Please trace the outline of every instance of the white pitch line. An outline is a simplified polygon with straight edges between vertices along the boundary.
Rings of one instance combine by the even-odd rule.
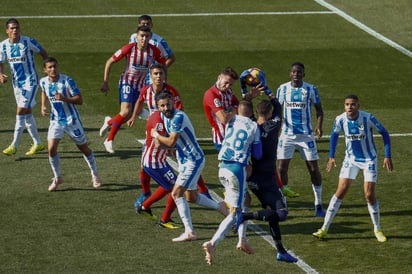
[[[335,13],[331,11],[292,11],[290,12],[238,12],[216,13],[190,13],[160,14],[151,14],[152,17],[188,17],[227,16],[245,16],[268,15],[308,15],[331,14]],[[87,18],[136,18],[141,15],[135,14],[102,14],[100,15],[51,15],[29,16],[14,16],[15,18],[34,19],[54,19]],[[6,19],[11,18],[8,16],[0,16],[1,19]]]
[[[349,15],[343,11],[332,5],[323,0],[313,0],[316,2],[320,5],[327,8],[343,18],[374,37],[379,40],[385,43],[393,48],[410,57],[412,57],[412,51],[409,50],[405,48],[399,44],[393,41],[372,29]]]
[[[273,240],[271,235],[269,234],[258,225],[253,222],[254,221],[249,220],[247,226],[248,229],[253,231],[256,234],[262,238],[267,242],[275,249],[277,249],[274,240]],[[309,265],[295,254],[292,250],[288,249],[288,252],[293,256],[297,258],[298,258],[298,262],[295,263],[298,267],[307,273],[315,274],[319,273]],[[225,200],[221,197],[216,193],[212,190],[209,189],[209,192],[214,200],[219,203]],[[167,161],[173,169],[177,171],[178,170],[178,166],[177,164],[174,160],[169,157],[167,157]],[[145,140],[143,139],[137,139],[137,140],[140,144],[144,144]],[[211,138],[201,138],[204,140],[211,140]]]

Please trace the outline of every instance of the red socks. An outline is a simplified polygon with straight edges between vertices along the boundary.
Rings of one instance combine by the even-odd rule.
[[[141,168],[140,173],[140,179],[142,190],[143,193],[146,194],[150,192],[151,191],[150,186],[150,179],[151,179],[149,175]]]
[[[124,117],[119,114],[118,114],[107,123],[112,126],[111,127],[109,134],[107,138],[108,141],[112,141],[119,130],[121,126],[125,121]]]

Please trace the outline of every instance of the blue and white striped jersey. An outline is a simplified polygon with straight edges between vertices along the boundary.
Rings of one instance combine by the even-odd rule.
[[[42,52],[42,46],[34,39],[30,37],[24,36],[20,36],[19,42],[15,43],[10,43],[9,39],[4,40],[0,44],[0,63],[8,62],[10,67],[10,71],[12,76],[13,87],[22,89],[27,90],[31,90],[38,85],[38,77],[35,66],[34,54]]]
[[[304,82],[301,87],[297,88],[292,87],[291,82],[288,82],[283,84],[278,88],[276,97],[283,108],[283,116],[284,118],[282,126],[282,134],[290,135],[303,134],[312,134],[311,113],[311,109],[312,105],[320,104],[321,103],[317,88],[314,85]]]
[[[372,114],[360,110],[357,120],[350,120],[346,113],[344,113],[336,117],[331,134],[330,147],[330,158],[335,158],[335,153],[339,135],[342,130],[344,134],[346,145],[346,158],[348,158],[358,162],[363,162],[375,159],[377,156],[377,152],[373,136],[373,130],[375,130],[381,134],[384,142],[385,157],[391,158],[390,139],[389,134],[387,131]]]
[[[81,123],[80,116],[77,108],[75,104],[67,103],[59,100],[55,100],[55,94],[59,93],[66,97],[72,97],[77,95],[81,93],[73,79],[68,76],[63,74],[59,74],[59,79],[55,82],[50,82],[47,76],[40,79],[40,86],[42,90],[48,98],[50,102],[51,106],[51,111],[50,120],[55,121],[62,125]]]
[[[233,162],[237,162],[245,166],[247,165],[251,152],[253,144],[261,144],[260,136],[260,132],[256,123],[249,118],[239,115],[235,115],[232,119],[226,126],[224,139],[222,143],[222,147],[220,151],[218,156],[218,160],[225,161]]]
[[[199,144],[198,144],[194,129],[192,125],[188,116],[183,111],[175,109],[175,113],[171,119],[167,118],[162,112],[161,116],[165,126],[166,130],[169,134],[173,132],[179,133],[179,137],[175,145],[177,152],[177,158],[179,165],[184,163],[188,161],[197,161],[204,158],[204,154]]]

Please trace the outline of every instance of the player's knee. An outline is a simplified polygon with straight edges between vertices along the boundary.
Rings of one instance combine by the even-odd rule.
[[[280,209],[276,210],[279,220],[280,221],[285,221],[287,219],[288,211],[287,209]]]

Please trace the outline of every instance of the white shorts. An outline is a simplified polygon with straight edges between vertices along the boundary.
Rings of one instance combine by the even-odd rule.
[[[20,88],[14,88],[14,92],[16,103],[19,108],[32,108],[35,106],[36,102],[35,97],[36,97],[37,89],[37,85],[30,90],[28,90]]]
[[[376,183],[377,181],[377,159],[375,158],[374,160],[363,162],[357,162],[351,159],[349,159],[345,158],[342,165],[339,176],[339,178],[346,178],[354,180],[357,176],[360,170],[363,170],[364,180],[366,182],[372,182]]]
[[[200,160],[195,162],[191,161],[188,161],[183,164],[179,163],[179,173],[176,180],[175,184],[178,185],[182,186],[189,190],[196,190],[197,188],[198,181],[203,170],[205,165],[205,159],[203,158]]]
[[[319,158],[315,139],[313,135],[292,135],[292,136],[281,134],[279,138],[278,146],[277,151],[277,159],[281,160],[286,159],[292,159],[294,154],[295,150],[299,151],[301,158],[306,161],[311,161],[318,160]]]
[[[87,141],[87,140],[85,132],[80,122],[75,125],[70,124],[68,125],[62,125],[57,123],[59,122],[51,121],[50,124],[48,132],[48,140],[53,139],[63,139],[64,133],[65,133],[70,136],[71,139],[78,145],[82,145],[88,142]]]
[[[225,202],[232,207],[239,208],[244,208],[244,203],[246,192],[246,167],[238,163],[227,163],[221,162],[219,169],[219,179],[221,183],[225,188]]]

